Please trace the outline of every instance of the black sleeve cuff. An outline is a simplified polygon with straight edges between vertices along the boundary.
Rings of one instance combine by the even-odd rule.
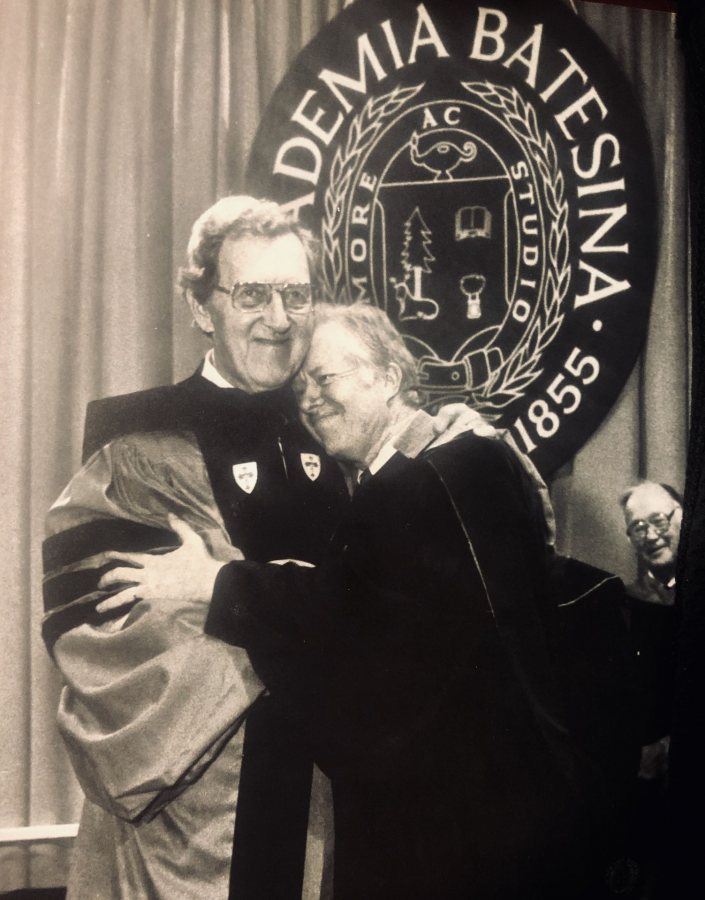
[[[231,562],[222,567],[219,571],[214,584],[212,596],[204,627],[204,632],[209,635],[227,643],[237,646],[243,646],[239,639],[238,618],[238,595],[237,585],[238,581],[237,562]]]

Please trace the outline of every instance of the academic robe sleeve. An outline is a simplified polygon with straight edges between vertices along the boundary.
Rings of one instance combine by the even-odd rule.
[[[196,621],[158,615],[145,604],[140,603],[116,632],[88,624],[71,630],[56,642],[55,659],[65,679],[58,714],[58,726],[68,748],[76,774],[87,797],[117,815],[132,820],[153,815],[169,800],[195,780],[242,723],[242,716],[263,690],[244,652],[204,636]]]
[[[93,607],[106,595],[95,587],[104,567],[98,554],[121,543],[124,549],[153,549],[165,543],[169,533],[158,527],[176,499],[186,505],[206,496],[199,465],[164,471],[165,452],[189,455],[194,447],[164,435],[156,443],[151,439],[105,447],[76,475],[50,512],[45,550],[45,638],[64,680],[57,720],[80,784],[89,799],[118,816],[129,820],[150,819],[171,799],[196,780],[242,723],[244,713],[264,690],[244,650],[224,644],[202,633],[205,611],[187,605],[176,613],[159,613],[143,600],[114,617],[97,615]],[[195,523],[221,558],[230,558],[221,527],[206,503],[200,502]],[[152,496],[152,476],[163,486],[161,495]],[[190,494],[181,493],[180,478]]]

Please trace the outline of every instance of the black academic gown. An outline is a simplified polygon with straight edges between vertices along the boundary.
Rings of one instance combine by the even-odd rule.
[[[286,709],[305,723],[317,760],[333,780],[336,827],[335,900],[489,898],[566,898],[582,896],[588,882],[580,861],[590,827],[585,792],[590,776],[561,724],[547,642],[546,554],[540,518],[519,460],[501,441],[468,435],[413,459],[397,454],[357,492],[323,562],[317,569],[229,564],[219,574],[205,630],[247,648],[257,673]]]

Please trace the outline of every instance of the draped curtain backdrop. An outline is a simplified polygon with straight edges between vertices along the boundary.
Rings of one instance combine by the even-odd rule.
[[[339,0],[0,0],[0,244],[4,253],[1,286],[5,328],[0,373],[3,402],[2,477],[0,680],[0,827],[76,822],[81,799],[53,723],[60,683],[41,642],[41,542],[45,512],[79,464],[84,410],[89,399],[170,382],[191,372],[205,348],[171,286],[194,219],[219,196],[242,190],[247,154],[263,108],[296,52],[345,4]],[[643,102],[651,128],[663,213],[655,295],[647,346],[622,396],[590,443],[553,479],[562,550],[630,578],[635,574],[616,499],[622,489],[641,476],[683,484],[687,422],[688,323],[686,293],[686,195],[681,63],[670,14],[578,3],[577,10],[619,57]],[[0,890],[65,883],[67,855],[63,846],[47,842],[24,848],[0,845]]]

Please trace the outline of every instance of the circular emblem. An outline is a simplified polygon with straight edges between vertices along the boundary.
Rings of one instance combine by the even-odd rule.
[[[248,189],[287,205],[322,238],[321,278],[326,296],[342,303],[362,299],[384,308],[418,359],[420,383],[430,409],[450,401],[466,401],[498,426],[507,427],[545,476],[572,456],[600,423],[621,390],[645,338],[655,265],[656,209],[648,136],[631,89],[613,58],[590,29],[559,2],[499,2],[491,6],[358,0],[321,31],[297,59],[266,110],[252,150]]]

